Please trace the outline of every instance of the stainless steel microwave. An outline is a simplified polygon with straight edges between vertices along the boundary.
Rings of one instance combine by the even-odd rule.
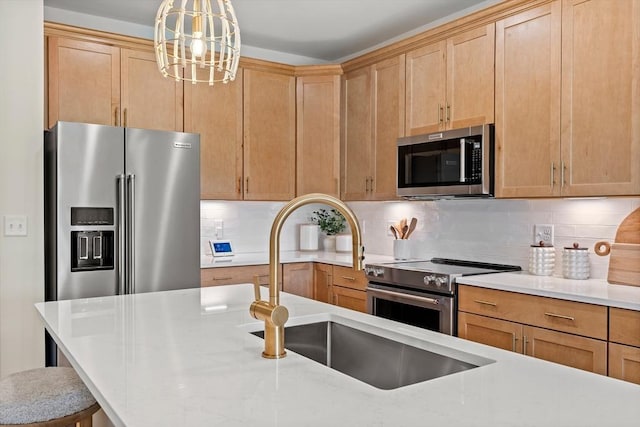
[[[399,138],[397,144],[397,195],[407,198],[414,198],[469,197],[473,196],[490,197],[494,194],[493,180],[494,176],[494,124],[483,125],[408,137]]]

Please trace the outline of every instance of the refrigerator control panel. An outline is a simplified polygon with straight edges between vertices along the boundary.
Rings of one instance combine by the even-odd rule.
[[[101,225],[110,226],[114,225],[114,209],[110,207],[103,207],[99,208],[93,207],[71,207],[71,226],[86,226]]]

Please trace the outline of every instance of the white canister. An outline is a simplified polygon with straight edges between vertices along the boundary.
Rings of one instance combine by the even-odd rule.
[[[409,240],[403,239],[395,239],[393,242],[393,251],[394,259],[399,260],[406,260],[410,258],[410,251]]]
[[[536,275],[549,276],[553,274],[555,263],[555,250],[553,246],[543,246],[533,245],[530,247],[529,260],[529,273]]]
[[[300,251],[318,251],[318,244],[319,226],[315,224],[300,224]]]
[[[565,247],[563,250],[563,262],[562,266],[563,270],[563,278],[572,279],[584,280],[589,278],[590,274],[589,252],[587,248],[580,248],[578,243],[574,243],[572,247]]]
[[[336,236],[336,241],[335,248],[336,252],[351,252],[352,250],[352,235],[350,234],[342,234]]]

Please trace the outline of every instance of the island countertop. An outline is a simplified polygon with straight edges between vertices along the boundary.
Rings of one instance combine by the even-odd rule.
[[[260,357],[264,341],[248,332],[262,329],[262,324],[249,316],[248,309],[254,293],[250,284],[195,289],[42,303],[35,305],[48,330],[115,425],[131,427],[164,426],[394,426],[444,425],[449,426],[637,426],[640,419],[640,386],[398,323],[288,294],[282,294],[282,302],[291,311],[288,326],[322,320],[335,320],[378,334],[401,337],[407,343],[433,351],[462,352],[495,362],[477,368],[393,390],[381,390],[291,352],[282,360],[268,360]]]

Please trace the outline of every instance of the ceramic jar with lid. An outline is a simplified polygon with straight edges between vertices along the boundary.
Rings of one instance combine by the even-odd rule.
[[[581,280],[588,279],[590,275],[590,268],[588,248],[581,248],[578,243],[574,243],[571,247],[565,247],[563,250],[563,277],[569,279],[576,279]]]
[[[538,245],[531,245],[529,256],[529,273],[536,275],[549,276],[553,274],[555,263],[555,250],[553,246],[545,246],[543,242]]]

